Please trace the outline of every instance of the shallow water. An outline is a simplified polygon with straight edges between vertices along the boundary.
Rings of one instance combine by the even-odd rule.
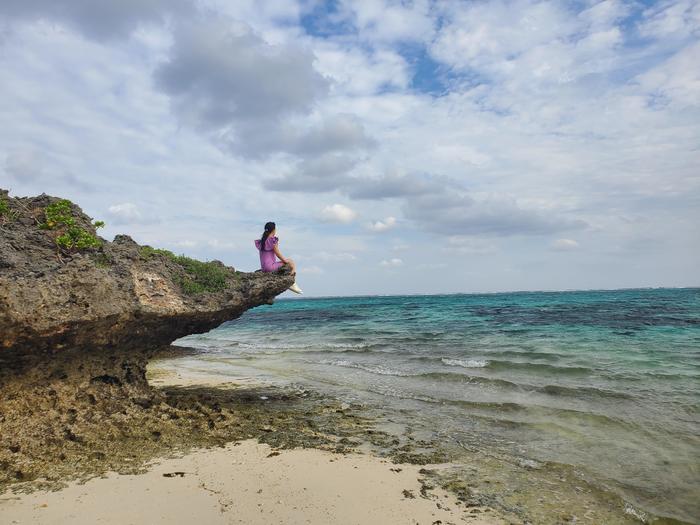
[[[645,290],[336,298],[281,300],[274,305],[257,308],[211,332],[182,338],[176,344],[203,349],[202,353],[182,361],[180,366],[214,374],[256,377],[279,383],[298,383],[387,409],[470,446],[487,448],[515,457],[572,466],[587,479],[615,492],[641,510],[690,522],[700,518],[700,289],[659,289]]]

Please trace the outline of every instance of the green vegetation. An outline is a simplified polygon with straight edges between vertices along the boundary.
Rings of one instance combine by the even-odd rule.
[[[101,242],[95,235],[78,225],[72,209],[72,203],[67,198],[48,205],[44,211],[45,217],[45,222],[40,224],[40,228],[48,230],[56,230],[59,234],[54,239],[56,244],[59,248],[67,251],[80,250],[90,248],[96,248],[101,246]],[[93,225],[96,229],[104,227],[105,223],[102,221],[96,221]]]
[[[0,217],[3,221],[13,221],[16,217],[16,213],[10,208],[8,199],[0,196]]]
[[[99,268],[107,269],[113,265],[113,261],[110,257],[103,253],[97,253],[94,257],[95,265]]]
[[[149,260],[155,255],[159,255],[164,256],[174,261],[177,257],[174,253],[168,250],[152,248],[151,246],[142,246],[140,250],[140,254],[141,258],[145,260]]]
[[[149,260],[156,255],[165,257],[177,264],[184,270],[184,274],[175,276],[175,280],[180,286],[185,294],[192,295],[204,292],[214,292],[222,290],[226,288],[226,283],[229,273],[227,269],[221,265],[213,262],[204,262],[181,255],[176,255],[172,252],[164,249],[156,249],[149,246],[142,246],[140,253],[141,257],[145,260]]]
[[[89,248],[95,248],[100,246],[101,242],[96,236],[77,226],[69,226],[64,233],[55,238],[56,244],[61,248],[68,250],[76,249],[79,250]]]

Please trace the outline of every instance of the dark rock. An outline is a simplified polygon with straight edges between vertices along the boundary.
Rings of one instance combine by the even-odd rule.
[[[216,265],[228,270],[227,287],[220,291],[187,295],[179,288],[178,279],[185,270],[173,260],[159,254],[146,258],[140,257],[141,247],[127,235],[117,235],[113,242],[103,241],[102,247],[70,255],[58,254],[50,232],[39,228],[45,206],[60,199],[42,194],[38,197],[9,198],[9,204],[18,217],[4,224],[0,230],[0,355],[5,355],[3,365],[17,365],[28,356],[38,356],[41,361],[51,360],[55,354],[71,349],[90,353],[162,347],[187,334],[205,332],[228,320],[236,318],[249,308],[268,303],[292,284],[293,278],[286,273],[238,272],[217,261]],[[91,219],[74,205],[74,213],[80,226],[94,233]],[[107,269],[95,264],[95,255],[104,255],[111,263]]]
[[[19,217],[3,225],[0,234],[0,353],[12,352],[17,355],[44,354],[42,358],[67,349],[81,349],[93,353],[103,349],[161,347],[184,335],[207,331],[255,306],[268,303],[292,284],[293,278],[285,273],[237,272],[217,261],[216,266],[228,269],[227,287],[220,291],[187,295],[179,288],[178,279],[185,269],[167,257],[158,254],[146,259],[139,256],[141,247],[126,235],[118,235],[113,242],[104,241],[101,248],[59,257],[49,231],[38,229],[45,206],[60,199],[44,195],[33,198],[10,198],[9,203]],[[91,219],[74,206],[74,213],[80,226],[94,233]],[[100,267],[94,260],[99,254],[111,262],[108,268]]]

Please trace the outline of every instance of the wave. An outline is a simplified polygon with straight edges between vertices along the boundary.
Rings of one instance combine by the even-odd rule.
[[[373,374],[406,377],[414,376],[417,374],[392,369],[379,365],[367,365],[360,363],[344,360],[328,360],[326,361],[321,361],[320,364],[328,364],[334,366],[359,369]]]
[[[451,366],[457,366],[465,368],[481,368],[485,367],[490,363],[486,360],[482,359],[463,359],[445,358],[441,358],[442,363]]]
[[[328,343],[306,344],[280,343],[272,343],[268,342],[254,343],[239,341],[209,340],[207,341],[184,341],[180,344],[187,346],[205,350],[222,352],[231,348],[235,348],[242,353],[246,353],[250,355],[266,355],[275,354],[287,351],[310,352],[308,351],[341,353],[346,352],[368,352],[385,347],[385,345],[376,343]]]
[[[538,351],[530,351],[522,350],[524,351],[506,350],[498,350],[494,351],[489,351],[489,354],[493,354],[498,356],[534,359],[540,359],[548,361],[556,361],[562,358],[561,354]]]
[[[566,374],[588,374],[594,371],[590,368],[581,366],[562,366],[545,363],[535,363],[524,361],[517,361],[479,358],[461,358],[443,357],[437,358],[427,357],[423,359],[429,361],[439,359],[444,364],[450,366],[456,366],[464,368],[483,368],[497,370],[517,369]]]
[[[496,370],[515,369],[531,370],[532,371],[559,374],[584,375],[592,373],[593,369],[581,366],[559,366],[543,363],[536,363],[509,361],[497,360],[493,360],[489,362],[488,368]]]
[[[473,400],[437,398],[429,395],[393,388],[371,386],[366,389],[374,393],[391,397],[415,400],[431,404],[457,407],[466,410],[469,417],[487,420],[493,423],[540,428],[547,426],[555,427],[569,431],[582,432],[581,424],[593,424],[598,429],[623,427],[632,432],[645,432],[644,428],[633,422],[601,413],[537,404],[528,404],[506,401],[479,401]]]
[[[451,355],[437,355],[401,354],[405,358],[414,361],[433,363],[441,363],[445,365],[466,368],[488,368],[493,369],[516,368],[539,368],[543,370],[562,370],[566,373],[583,372],[592,372],[591,367],[537,362],[528,361],[532,359],[540,359],[542,355],[552,356],[548,360],[560,360],[562,356],[554,354],[541,354],[532,356],[528,353],[513,352],[511,353],[483,350],[480,357],[462,357]],[[520,360],[503,359],[501,358],[510,355]]]
[[[470,375],[463,373],[432,371],[422,372],[416,372],[400,370],[381,365],[373,365],[344,360],[322,360],[315,363],[326,365],[357,369],[376,375],[402,377],[428,381],[436,383],[458,383],[489,387],[495,387],[502,390],[525,393],[537,393],[556,398],[589,399],[593,398],[600,399],[634,399],[633,395],[617,391],[587,386],[569,386],[549,384],[543,386],[524,383],[518,383],[504,379]]]
[[[434,380],[440,382],[456,382],[487,386],[494,386],[512,391],[527,393],[533,392],[545,394],[554,397],[587,398],[634,399],[633,395],[622,392],[587,386],[567,386],[550,384],[542,386],[525,383],[519,383],[503,379],[448,372],[425,372],[413,374],[405,374],[413,378]]]
[[[576,398],[585,397],[607,398],[616,399],[634,399],[634,396],[626,393],[593,387],[576,386],[570,387],[559,385],[546,385],[541,387],[537,387],[536,391],[553,396],[572,397]]]

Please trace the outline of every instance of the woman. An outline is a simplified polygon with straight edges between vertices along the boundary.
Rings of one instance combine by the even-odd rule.
[[[272,272],[278,270],[286,264],[290,267],[292,275],[296,275],[296,267],[294,261],[283,257],[278,248],[278,239],[275,235],[276,231],[276,226],[274,222],[269,222],[265,224],[264,230],[261,239],[255,239],[255,245],[259,252],[262,272]],[[298,294],[302,294],[302,290],[299,287],[296,282],[288,289]]]

